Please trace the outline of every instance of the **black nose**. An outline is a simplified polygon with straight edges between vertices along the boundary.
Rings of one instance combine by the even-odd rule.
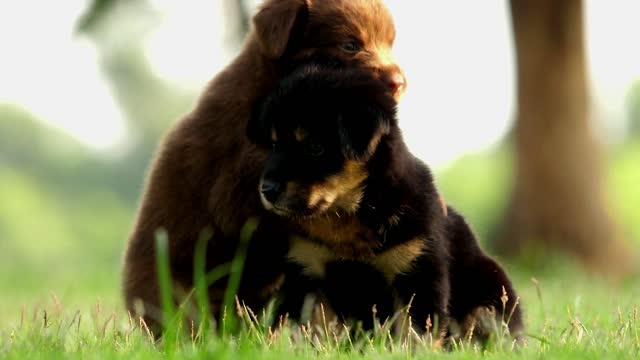
[[[275,203],[277,199],[281,192],[281,187],[279,183],[275,181],[267,179],[263,179],[262,185],[261,187],[261,191],[266,200],[271,203]]]

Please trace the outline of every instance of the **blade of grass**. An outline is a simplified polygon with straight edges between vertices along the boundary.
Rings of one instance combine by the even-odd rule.
[[[165,229],[158,229],[155,234],[156,242],[156,258],[157,272],[160,291],[162,315],[161,320],[163,331],[163,341],[167,352],[171,353],[175,350],[174,345],[176,344],[177,330],[175,326],[171,326],[176,314],[176,307],[172,293],[172,283],[169,260],[168,239],[168,235]]]
[[[206,262],[207,244],[213,232],[209,229],[204,229],[201,234],[196,245],[194,256],[194,271],[195,293],[200,319],[199,329],[198,333],[202,336],[201,340],[205,341],[210,331],[210,320],[211,312],[208,293],[208,289],[206,269]]]
[[[233,311],[235,302],[235,298],[239,288],[248,247],[250,241],[253,233],[257,227],[257,223],[255,219],[249,219],[245,224],[241,230],[239,242],[234,259],[231,263],[230,274],[224,297],[223,308],[225,314],[222,326],[222,336],[225,337],[230,334],[234,333],[237,329],[238,321],[238,315]]]

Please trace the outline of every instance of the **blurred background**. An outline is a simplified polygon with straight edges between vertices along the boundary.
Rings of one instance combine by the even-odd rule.
[[[548,263],[575,263],[578,269],[620,278],[635,272],[640,226],[640,48],[636,45],[640,32],[640,1],[567,1],[420,1],[386,0],[397,25],[396,58],[408,77],[408,91],[400,106],[400,122],[411,150],[432,167],[445,198],[466,215],[489,252],[503,259],[519,280],[553,273]],[[50,296],[79,300],[73,307],[99,299],[118,305],[121,257],[132,222],[146,172],[160,138],[179,117],[191,109],[201,89],[239,50],[249,19],[259,1],[225,0],[108,0],[49,2],[27,0],[0,3],[0,275],[0,315]]]

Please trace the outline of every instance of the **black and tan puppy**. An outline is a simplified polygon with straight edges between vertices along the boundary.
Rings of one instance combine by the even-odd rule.
[[[468,327],[476,316],[486,313],[480,309],[494,308],[500,320],[502,312],[501,294],[503,286],[508,297],[507,314],[515,307],[509,327],[516,334],[522,326],[520,309],[514,306],[516,295],[507,276],[498,264],[483,253],[464,219],[451,208],[444,209],[429,169],[406,148],[396,121],[396,103],[386,90],[385,81],[358,70],[343,70],[306,66],[284,79],[276,90],[266,98],[249,124],[248,135],[252,141],[270,150],[260,182],[260,193],[263,205],[288,223],[293,234],[288,254],[289,268],[282,290],[281,311],[298,320],[305,297],[310,294],[317,296],[326,308],[343,320],[359,320],[369,329],[373,324],[372,306],[376,306],[377,316],[383,321],[408,304],[415,329],[425,331],[429,318],[441,336],[452,330],[453,321]],[[489,329],[482,329],[483,322],[475,322],[478,333],[485,334]]]

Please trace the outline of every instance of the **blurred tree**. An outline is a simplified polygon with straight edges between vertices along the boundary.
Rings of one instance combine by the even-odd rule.
[[[103,17],[107,14],[110,9],[116,4],[117,0],[92,0],[89,5],[86,11],[78,20],[76,27],[77,31],[82,32],[88,32],[93,30],[97,24],[101,22]]]
[[[25,110],[12,105],[0,105],[0,188],[0,258],[12,260],[7,264],[0,264],[0,273],[4,265],[15,268],[16,257],[26,265],[30,259],[38,258],[38,268],[43,268],[44,261],[57,262],[64,259],[77,265],[88,252],[94,254],[93,261],[99,258],[107,262],[117,262],[120,257],[120,247],[114,247],[114,240],[122,239],[127,232],[134,206],[134,199],[130,194],[130,186],[120,186],[120,163],[99,156],[60,130],[48,127]]]
[[[127,189],[128,194],[133,200],[139,196],[145,173],[157,145],[169,125],[188,110],[195,98],[195,94],[175,86],[160,78],[154,74],[144,53],[144,38],[157,24],[158,16],[146,0],[127,1],[109,0],[94,0],[78,21],[76,28],[81,34],[90,37],[97,47],[100,57],[100,64],[111,87],[112,93],[128,120],[131,143],[119,160],[118,175],[118,187]]]
[[[583,2],[579,0],[510,0],[517,64],[517,118],[513,132],[515,145],[515,183],[508,211],[496,243],[498,250],[504,254],[521,254],[536,248],[560,249],[576,255],[593,270],[624,274],[630,264],[630,253],[608,208],[600,150],[593,136],[589,121],[589,94],[587,86],[583,24]]]
[[[629,113],[629,130],[630,134],[636,136],[640,136],[640,81],[636,81],[631,88],[628,95],[627,102],[628,109]]]
[[[80,196],[101,190],[114,191],[121,200],[126,201],[131,197],[125,186],[118,186],[120,181],[116,175],[118,171],[118,164],[110,160],[98,156],[63,132],[48,127],[24,110],[13,105],[0,105],[0,159],[0,166],[6,168],[13,169],[38,180],[46,190],[63,198],[76,199]]]
[[[123,185],[128,185],[133,194],[139,194],[145,171],[152,158],[155,148],[171,122],[175,121],[189,110],[197,94],[177,87],[154,74],[144,53],[144,41],[147,35],[157,24],[157,15],[146,0],[125,1],[119,0],[93,0],[79,20],[76,27],[81,34],[91,37],[99,51],[102,68],[111,86],[113,94],[128,119],[134,142],[121,161],[122,167],[119,175]],[[237,45],[241,42],[249,28],[249,15],[242,0],[224,0],[225,21],[228,25],[227,39],[228,43]]]
[[[227,42],[237,47],[242,43],[250,27],[250,15],[244,0],[223,0],[225,19],[225,26],[227,34]]]

